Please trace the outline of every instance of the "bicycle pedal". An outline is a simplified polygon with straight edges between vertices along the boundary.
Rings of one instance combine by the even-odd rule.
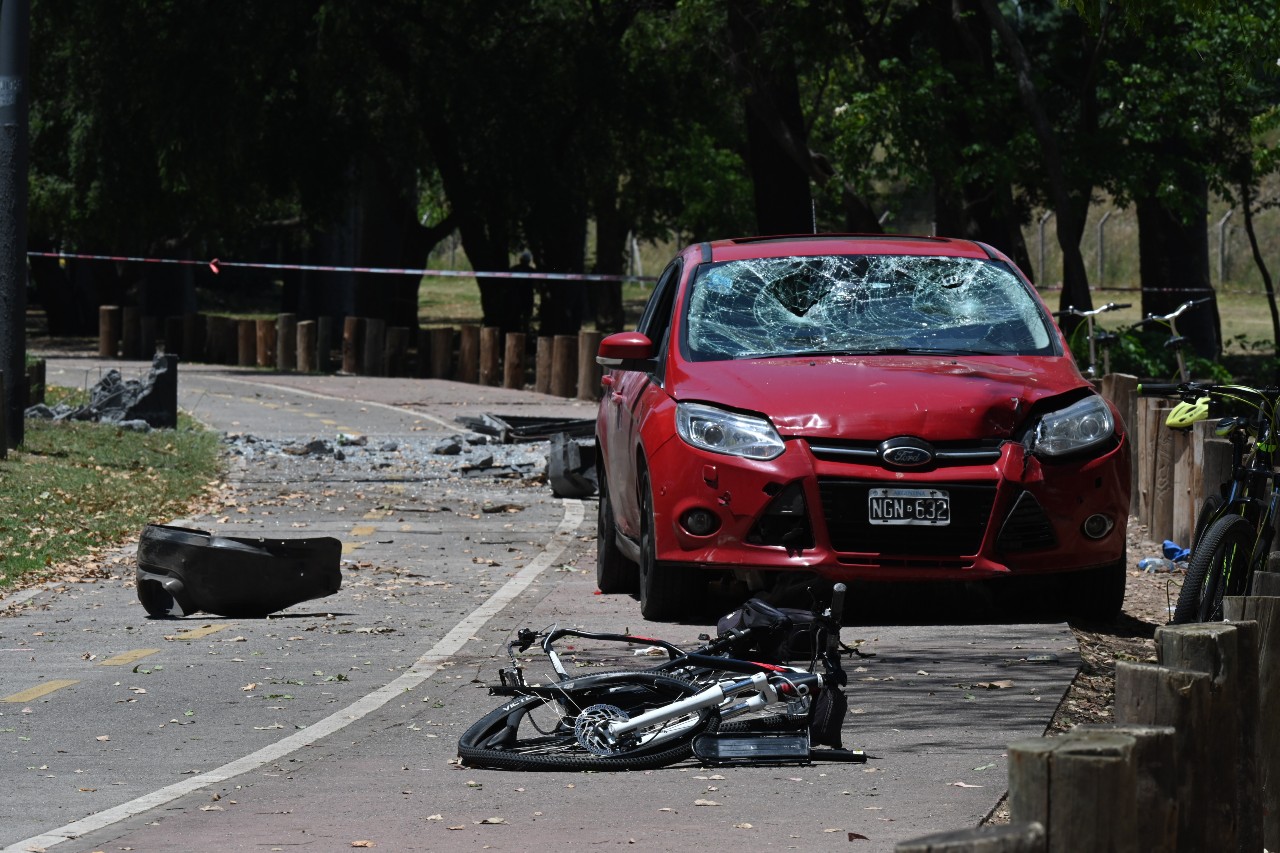
[[[810,739],[807,731],[791,733],[759,732],[720,732],[698,735],[693,742],[694,756],[705,765],[715,766],[734,764],[808,763],[810,759]]]

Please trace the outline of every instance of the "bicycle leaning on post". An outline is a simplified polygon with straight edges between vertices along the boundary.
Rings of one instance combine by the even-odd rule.
[[[1176,624],[1222,620],[1222,597],[1248,595],[1255,572],[1264,569],[1271,547],[1280,493],[1277,489],[1276,454],[1278,438],[1277,417],[1280,387],[1257,388],[1239,384],[1181,382],[1177,384],[1143,383],[1138,386],[1139,395],[1173,397],[1181,399],[1165,419],[1167,427],[1188,430],[1198,421],[1219,417],[1213,434],[1232,443],[1230,479],[1220,485],[1218,493],[1207,495],[1198,513],[1185,580],[1171,621]]]

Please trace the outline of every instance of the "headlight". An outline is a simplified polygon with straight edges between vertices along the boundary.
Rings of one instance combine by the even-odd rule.
[[[1043,456],[1059,456],[1080,452],[1109,440],[1114,435],[1115,423],[1109,408],[1101,397],[1089,396],[1063,409],[1043,416],[1032,433],[1030,447],[1033,452]]]
[[[784,444],[770,422],[766,419],[729,412],[710,406],[692,403],[679,403],[677,409],[677,432],[684,441],[696,447],[713,452],[761,460],[773,459],[783,452]]]

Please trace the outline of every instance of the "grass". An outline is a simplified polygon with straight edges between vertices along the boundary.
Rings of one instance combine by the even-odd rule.
[[[64,565],[91,557],[103,549],[116,546],[139,534],[146,524],[184,514],[219,477],[219,437],[180,414],[178,428],[139,433],[100,423],[29,420],[24,425],[24,444],[0,461],[0,589],[39,580]],[[50,387],[48,403],[83,402],[83,394]]]

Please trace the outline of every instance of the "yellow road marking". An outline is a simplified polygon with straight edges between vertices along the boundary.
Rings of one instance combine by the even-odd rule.
[[[165,636],[165,640],[192,640],[202,638],[223,630],[232,626],[229,624],[222,624],[218,625],[206,625],[199,628],[181,631],[174,635]]]
[[[371,525],[359,525],[352,528],[351,535],[356,536],[368,536],[373,535],[376,531],[376,527]]]
[[[145,648],[143,649],[137,649],[115,655],[100,662],[101,666],[121,666],[136,662],[138,660],[159,652],[161,649],[151,648]]]
[[[321,419],[321,423],[332,426],[332,425],[336,425],[337,421],[330,419]]]
[[[23,703],[28,702],[63,688],[76,684],[79,680],[63,679],[58,679],[46,682],[42,684],[0,699],[0,702],[13,703]]]
[[[378,520],[384,518],[386,514],[380,510],[373,510],[361,516],[366,520]],[[370,527],[369,532],[373,532],[374,528]],[[363,536],[368,534],[359,534]]]
[[[362,547],[364,543],[354,542],[347,541],[349,542],[343,542],[342,547],[342,554],[349,554]]]

